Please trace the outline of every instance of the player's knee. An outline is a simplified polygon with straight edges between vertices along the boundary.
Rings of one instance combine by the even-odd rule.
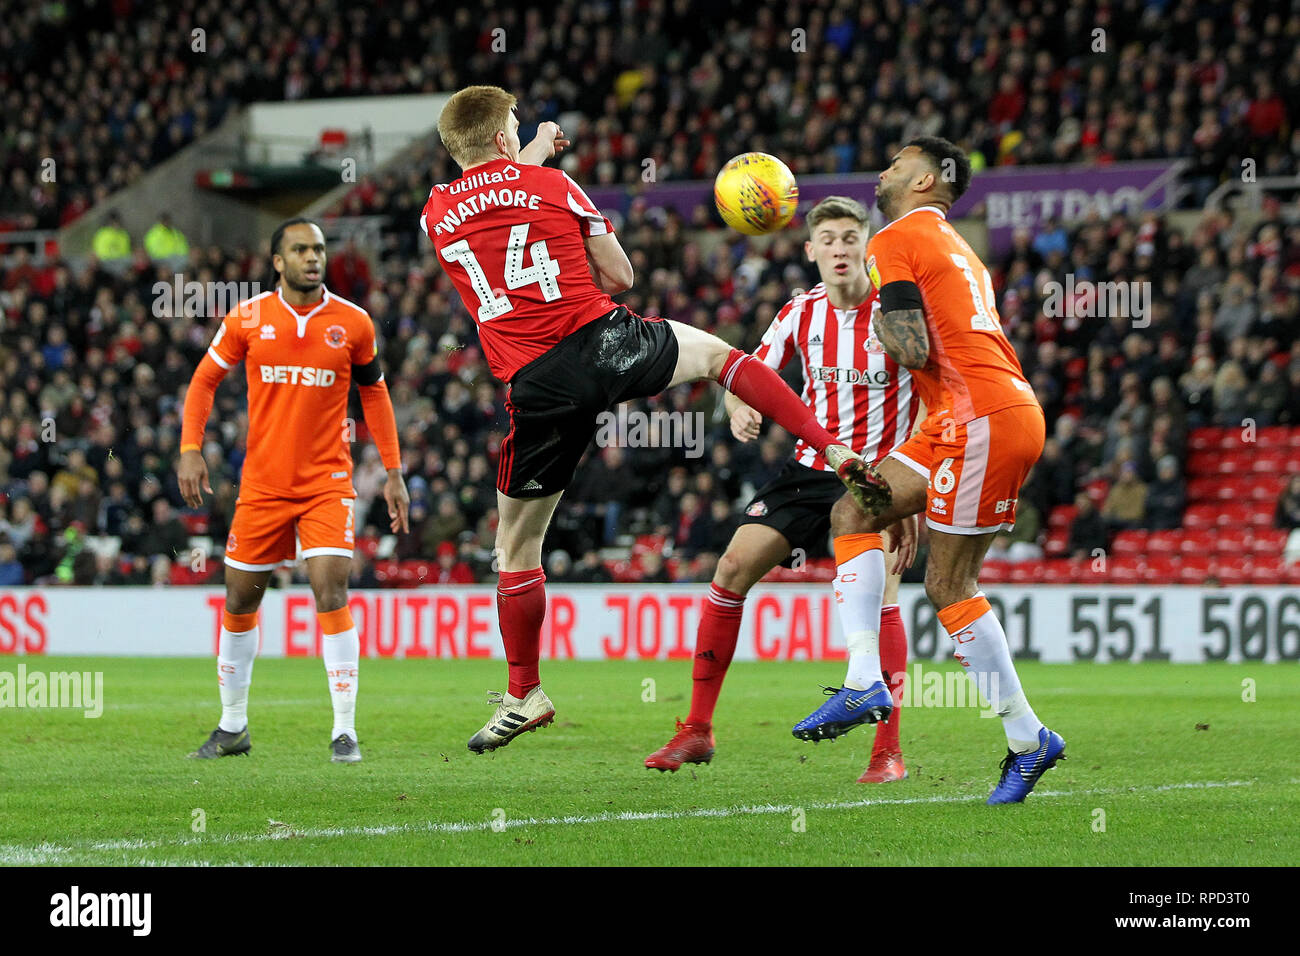
[[[719,586],[734,593],[745,594],[751,585],[752,571],[744,560],[728,549],[719,559],[713,580]]]
[[[258,611],[260,604],[260,593],[243,593],[228,591],[225,604],[225,610],[232,614],[251,614]]]
[[[865,514],[852,500],[848,495],[844,495],[833,504],[831,511],[831,531],[833,536],[861,533],[869,533],[879,531],[880,527],[876,518]]]
[[[322,613],[339,609],[347,604],[347,590],[345,582],[341,583],[331,582],[331,583],[313,588],[317,613]]]
[[[932,562],[926,566],[925,585],[927,597],[936,610],[940,610],[974,595],[976,589],[973,582],[966,581],[960,576],[940,568]]]

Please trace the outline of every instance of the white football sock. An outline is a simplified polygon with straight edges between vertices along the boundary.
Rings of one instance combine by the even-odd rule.
[[[956,657],[963,662],[966,673],[1002,719],[1009,749],[1020,754],[1037,749],[1039,732],[1044,727],[1028,703],[1019,680],[1001,623],[990,608],[969,625],[949,634],[956,644]]]
[[[256,626],[248,632],[234,633],[223,627],[220,632],[217,663],[220,695],[222,703],[222,716],[218,726],[223,731],[234,733],[244,730],[247,725],[247,706],[253,668],[259,642],[259,632]]]
[[[863,691],[883,678],[880,659],[879,638],[881,607],[886,577],[884,555],[882,548],[873,548],[862,552],[837,565],[837,574],[834,582],[836,605],[846,641],[849,658],[844,686]]]
[[[345,733],[356,740],[355,721],[355,711],[358,686],[358,665],[360,649],[359,634],[353,627],[337,634],[323,636],[322,648],[334,715],[334,721],[331,740]]]

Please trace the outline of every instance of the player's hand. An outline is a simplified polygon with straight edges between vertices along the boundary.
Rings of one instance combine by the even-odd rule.
[[[213,490],[210,485],[208,467],[200,451],[192,449],[182,453],[177,466],[178,485],[184,501],[190,507],[197,508],[202,506],[202,491],[213,494]]]
[[[913,515],[901,519],[887,528],[890,539],[890,551],[895,555],[890,570],[890,574],[899,574],[911,567],[917,554],[918,540],[918,531],[917,516]]]
[[[757,411],[748,406],[741,406],[732,413],[730,420],[732,435],[741,442],[747,442],[757,439],[759,435],[762,417]]]
[[[521,152],[521,159],[527,153],[527,161],[540,164],[557,155],[571,144],[556,122],[546,121],[539,124],[536,136]]]
[[[403,479],[399,469],[389,469],[387,479],[383,489],[383,494],[388,507],[391,531],[395,532],[409,533],[409,495]]]

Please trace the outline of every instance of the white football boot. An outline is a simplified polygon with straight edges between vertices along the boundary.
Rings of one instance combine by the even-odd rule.
[[[555,711],[553,704],[539,686],[529,691],[523,699],[514,697],[508,693],[489,692],[488,703],[497,705],[494,715],[468,742],[468,748],[475,753],[483,753],[506,745],[518,735],[549,725],[553,722]]]

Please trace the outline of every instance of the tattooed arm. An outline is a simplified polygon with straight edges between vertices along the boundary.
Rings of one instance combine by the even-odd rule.
[[[917,308],[881,312],[876,325],[877,336],[888,355],[901,365],[909,369],[920,369],[927,363],[930,349],[926,324],[923,311]]]

